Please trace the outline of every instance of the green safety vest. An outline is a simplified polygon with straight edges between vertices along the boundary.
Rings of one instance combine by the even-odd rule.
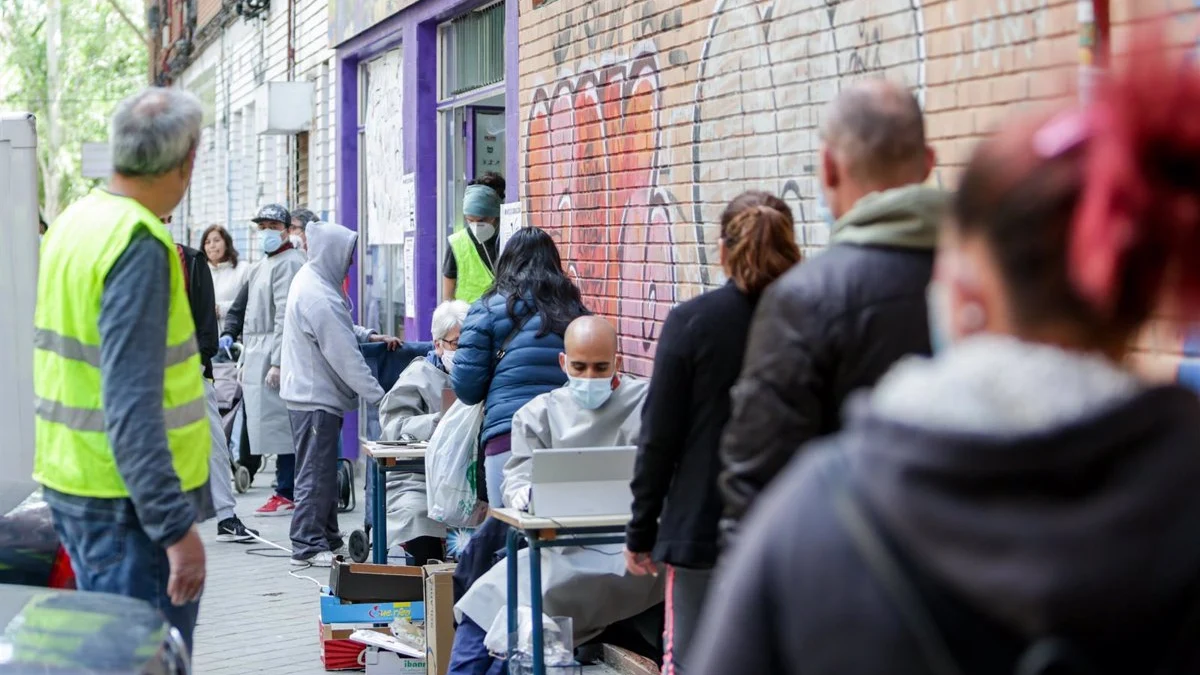
[[[176,260],[175,245],[169,232],[156,216],[134,200],[96,190],[64,211],[42,243],[35,322],[35,374],[36,452],[34,479],[58,492],[85,497],[120,498],[130,495],[117,469],[107,434],[102,403],[99,320],[105,278],[137,232],[144,229],[162,244],[170,262],[170,297],[162,410],[146,410],[145,415],[164,415],[173,465],[185,491],[200,488],[207,480],[211,439],[200,358],[182,271]]]
[[[470,304],[475,302],[492,286],[494,279],[492,272],[480,256],[473,241],[464,228],[456,232],[448,238],[456,263],[458,273],[454,300],[464,301]]]

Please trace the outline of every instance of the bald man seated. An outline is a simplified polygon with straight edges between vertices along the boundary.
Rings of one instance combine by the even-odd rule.
[[[616,330],[605,319],[590,316],[577,319],[567,328],[560,364],[570,379],[565,387],[535,398],[514,415],[511,458],[506,465],[503,486],[505,503],[526,511],[529,507],[533,455],[542,449],[603,447],[636,445],[648,383],[621,373]],[[623,562],[621,545],[593,547],[544,549],[542,556],[544,612],[550,616],[572,616],[576,646],[601,634],[607,627],[637,616],[637,621],[623,624],[626,646],[653,658],[660,657],[661,610],[664,588],[659,578],[629,576]],[[482,675],[499,671],[499,663],[490,657],[484,644],[485,630],[488,645],[502,649],[507,639],[506,623],[507,566],[499,563],[478,580],[455,606],[458,622],[449,675]],[[521,602],[528,607],[528,549],[518,553]]]

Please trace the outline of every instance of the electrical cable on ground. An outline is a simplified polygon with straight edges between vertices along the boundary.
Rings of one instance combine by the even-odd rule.
[[[292,550],[277,544],[258,535],[247,532],[253,539],[269,546],[271,548],[264,548],[258,547],[245,550],[247,554],[270,558],[291,558],[292,554]],[[319,588],[326,586],[318,580],[308,576],[297,574],[297,570],[289,570],[289,576],[298,579],[309,581],[313,583]],[[277,554],[271,555],[266,555],[265,552],[270,552],[274,550],[277,550],[287,554],[286,556]],[[301,570],[313,569],[312,564],[306,563],[304,567],[298,568]]]

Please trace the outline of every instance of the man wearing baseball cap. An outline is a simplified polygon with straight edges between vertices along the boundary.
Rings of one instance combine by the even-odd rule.
[[[255,514],[262,516],[290,516],[294,510],[295,454],[287,408],[279,395],[282,337],[288,294],[294,276],[307,259],[288,239],[287,230],[292,220],[288,209],[278,203],[262,206],[252,220],[257,226],[264,259],[252,268],[247,279],[245,312],[237,317],[232,310],[226,320],[219,346],[228,350],[240,333],[244,345],[242,375],[245,417],[252,455],[276,455],[276,492]]]

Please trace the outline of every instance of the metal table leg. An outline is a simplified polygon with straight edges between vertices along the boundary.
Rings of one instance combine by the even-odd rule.
[[[520,533],[516,528],[510,527],[507,536],[506,544],[507,600],[506,608],[507,614],[507,657],[506,661],[509,665],[516,652],[518,623],[519,591],[518,541]]]
[[[533,675],[545,675],[544,650],[543,603],[541,577],[541,542],[536,532],[527,536],[529,543],[529,561],[531,589],[532,637],[532,657]]]
[[[372,459],[371,479],[372,485],[371,507],[372,511],[372,563],[382,565],[387,563],[386,496],[385,492],[386,480],[384,467],[380,461]]]

